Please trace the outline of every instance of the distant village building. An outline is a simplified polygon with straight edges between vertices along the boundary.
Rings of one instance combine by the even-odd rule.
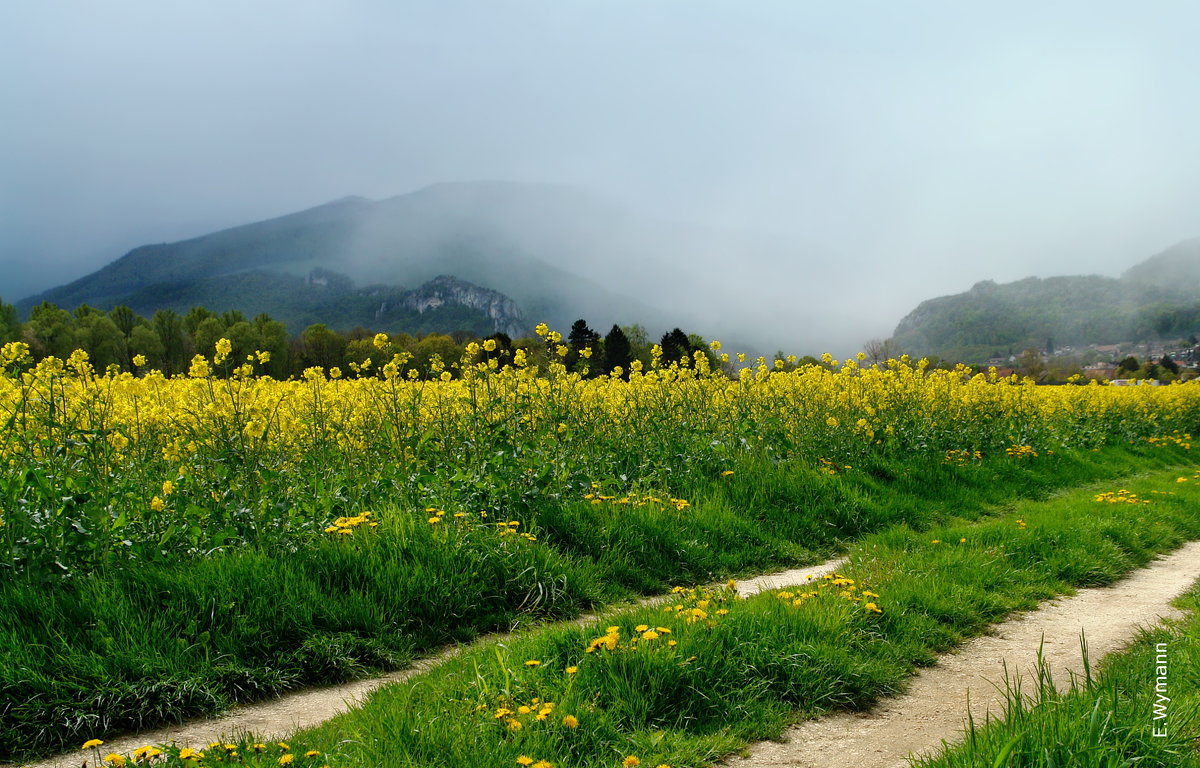
[[[1115,359],[1121,354],[1121,349],[1119,345],[1090,345],[1089,348],[1103,355],[1107,355],[1114,359]]]
[[[1111,363],[1105,362],[1096,362],[1084,366],[1083,373],[1086,378],[1099,380],[1110,379],[1116,374],[1117,366]]]

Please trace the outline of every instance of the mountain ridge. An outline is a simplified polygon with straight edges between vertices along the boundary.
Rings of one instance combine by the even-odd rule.
[[[276,314],[295,332],[313,315],[294,305],[303,298],[328,311],[320,320],[332,326],[348,327],[361,321],[361,312],[339,312],[308,284],[298,289],[298,282],[316,269],[342,276],[366,290],[399,292],[409,285],[424,286],[452,273],[476,289],[492,289],[514,305],[500,313],[506,316],[537,317],[565,327],[582,315],[596,318],[597,324],[664,321],[658,310],[540,257],[541,253],[516,241],[511,232],[522,219],[535,220],[539,210],[569,209],[588,197],[564,193],[565,188],[497,183],[433,184],[416,192],[373,201],[355,195],[291,213],[174,242],[139,246],[94,272],[15,303],[22,314],[45,300],[67,308],[87,303],[102,309],[124,303],[143,313],[162,308],[182,311],[197,303],[220,312],[227,309]],[[250,280],[257,287],[257,306],[247,298],[237,280]],[[450,305],[469,293],[451,291]],[[507,327],[515,331],[519,324],[506,318]],[[587,209],[576,216],[587,219]],[[287,294],[288,302],[274,295]]]
[[[1188,336],[1200,332],[1200,238],[1186,239],[1130,267],[1118,278],[1095,275],[1072,275],[1043,278],[1031,277],[1000,285],[990,280],[979,281],[966,292],[924,300],[898,323],[892,337],[897,347],[913,355],[938,357],[975,363],[994,357],[1006,357],[1031,347],[1037,349]]]

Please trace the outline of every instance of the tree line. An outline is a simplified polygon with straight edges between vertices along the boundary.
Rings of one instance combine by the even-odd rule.
[[[399,354],[407,359],[401,373],[424,378],[447,370],[453,375],[472,342],[478,346],[477,361],[495,360],[498,367],[512,362],[520,349],[529,364],[544,364],[553,359],[586,377],[609,375],[618,370],[627,376],[635,360],[649,369],[654,345],[643,325],[615,325],[603,336],[581,319],[574,323],[565,339],[553,333],[548,339],[533,335],[515,340],[500,332],[481,338],[467,331],[413,335],[402,333],[387,335],[385,345],[376,344],[377,332],[360,326],[344,332],[316,323],[291,336],[284,324],[263,313],[251,318],[236,310],[217,313],[198,305],[184,314],[163,308],[147,319],[123,304],[106,311],[84,304],[70,312],[46,301],[32,309],[27,320],[22,323],[14,306],[0,301],[0,344],[16,341],[26,342],[35,361],[52,356],[65,360],[76,348],[85,351],[96,370],[116,369],[135,373],[158,369],[168,376],[187,373],[196,353],[211,357],[219,339],[229,339],[233,351],[227,356],[233,366],[253,357],[256,372],[281,379],[300,376],[306,369],[316,366],[348,377],[375,372]],[[681,361],[691,366],[698,351],[716,362],[703,338],[674,327],[658,340],[663,364]]]

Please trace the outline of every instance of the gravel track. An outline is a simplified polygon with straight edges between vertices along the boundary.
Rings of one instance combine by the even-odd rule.
[[[747,749],[748,756],[726,759],[725,768],[903,768],[909,765],[909,756],[936,751],[943,741],[954,742],[961,738],[969,707],[976,722],[982,722],[986,713],[1002,713],[1005,670],[1032,681],[1039,646],[1057,684],[1066,686],[1072,674],[1082,675],[1080,635],[1084,634],[1092,663],[1128,644],[1140,629],[1182,614],[1169,603],[1200,578],[1200,542],[1191,542],[1110,587],[1079,590],[1075,596],[1048,601],[1035,611],[1015,616],[996,626],[991,634],[973,639],[914,677],[907,694],[883,700],[866,713],[841,713],[801,723],[788,730],[781,742],[760,742]]]

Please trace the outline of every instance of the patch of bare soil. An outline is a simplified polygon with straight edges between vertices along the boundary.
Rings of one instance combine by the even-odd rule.
[[[345,684],[304,690],[261,703],[237,707],[220,718],[195,720],[179,725],[106,741],[101,753],[115,752],[127,754],[144,745],[171,744],[199,747],[215,741],[231,741],[243,734],[252,733],[264,741],[275,741],[301,728],[314,726],[339,714],[361,701],[374,690],[389,683],[405,680],[428,670],[459,652],[462,648],[456,646],[424,659],[403,670],[379,677]],[[763,575],[738,582],[739,593],[746,596],[765,590],[794,585],[833,571],[846,563],[843,557],[814,566]],[[28,768],[78,768],[86,755],[82,753],[69,753],[40,762],[28,764]],[[586,615],[574,621],[581,624],[594,619],[595,615]],[[478,642],[498,639],[502,635],[489,635]],[[651,603],[665,598],[655,597],[638,602]]]
[[[988,713],[1002,713],[1004,671],[1032,680],[1039,646],[1054,678],[1061,685],[1083,672],[1079,637],[1084,634],[1092,662],[1132,641],[1139,629],[1180,613],[1168,604],[1200,577],[1200,542],[1192,542],[1111,587],[1081,590],[1073,597],[1049,601],[1037,610],[1005,621],[990,635],[974,639],[917,675],[905,695],[887,699],[866,713],[840,713],[796,725],[785,734],[783,742],[761,742],[749,748],[747,758],[729,758],[726,768],[903,768],[909,765],[908,757],[936,751],[943,741],[959,741],[969,709],[977,723]]]

